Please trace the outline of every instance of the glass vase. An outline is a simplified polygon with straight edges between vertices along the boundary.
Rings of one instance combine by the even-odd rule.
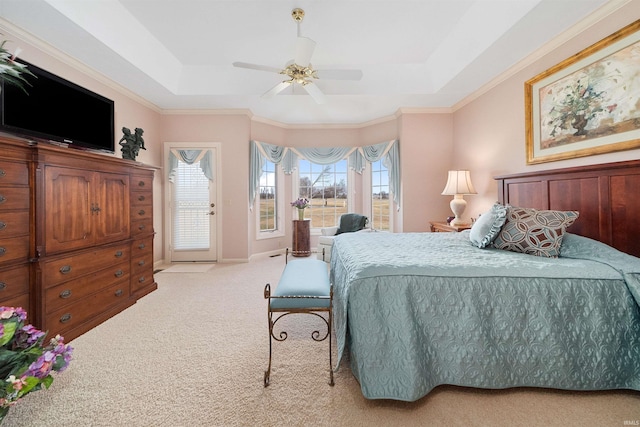
[[[298,213],[298,220],[300,220],[300,221],[304,220],[304,209],[297,209]]]

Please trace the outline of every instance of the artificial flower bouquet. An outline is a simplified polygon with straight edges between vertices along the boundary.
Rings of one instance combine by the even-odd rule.
[[[62,372],[66,369],[71,359],[72,347],[64,344],[63,338],[59,335],[51,339],[47,345],[43,346],[46,334],[31,325],[24,325],[28,313],[20,307],[0,307],[0,381],[4,382],[0,387],[0,423],[7,414],[11,406],[15,405],[20,398],[33,391],[39,390],[43,387],[48,388],[53,381],[52,371]]]
[[[299,209],[303,209],[307,208],[310,204],[308,199],[306,198],[299,198],[293,202],[291,202],[291,206],[296,208]]]

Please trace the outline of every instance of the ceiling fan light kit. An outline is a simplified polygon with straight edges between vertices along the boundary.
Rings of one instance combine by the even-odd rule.
[[[294,59],[287,64],[284,69],[278,69],[273,67],[242,62],[234,62],[232,66],[262,71],[275,72],[289,77],[289,79],[278,83],[262,95],[263,98],[271,98],[293,84],[299,84],[317,103],[321,104],[326,102],[326,97],[313,81],[321,78],[325,79],[342,80],[360,80],[363,73],[359,70],[315,70],[310,63],[311,58],[316,46],[316,42],[309,38],[300,36],[300,25],[304,18],[305,14],[304,9],[296,8],[291,11],[291,16],[298,26],[296,48]]]

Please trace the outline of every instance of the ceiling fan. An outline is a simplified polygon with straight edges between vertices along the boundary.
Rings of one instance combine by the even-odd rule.
[[[326,98],[323,93],[312,80],[319,79],[348,80],[360,80],[362,77],[362,70],[315,70],[310,62],[313,53],[316,45],[316,42],[309,38],[300,36],[300,24],[304,17],[305,11],[299,8],[294,8],[291,13],[293,19],[298,25],[298,36],[296,44],[295,55],[294,59],[286,64],[284,69],[281,69],[269,66],[240,62],[234,62],[233,66],[237,67],[272,72],[285,75],[290,79],[280,82],[262,95],[263,98],[271,98],[294,84],[298,84],[303,87],[306,91],[317,103],[321,104],[325,102]]]

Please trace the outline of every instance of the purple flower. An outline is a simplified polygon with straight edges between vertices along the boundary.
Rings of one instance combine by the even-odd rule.
[[[16,335],[16,343],[19,347],[23,348],[27,348],[35,344],[45,336],[45,333],[34,327],[34,326],[30,324],[21,328]]]
[[[305,198],[299,198],[293,202],[291,202],[291,206],[300,209],[304,209],[309,206],[309,200]]]
[[[52,351],[47,351],[42,355],[34,362],[30,365],[27,371],[23,376],[32,376],[40,379],[45,378],[50,374],[53,367],[54,362],[56,358],[56,354]]]

